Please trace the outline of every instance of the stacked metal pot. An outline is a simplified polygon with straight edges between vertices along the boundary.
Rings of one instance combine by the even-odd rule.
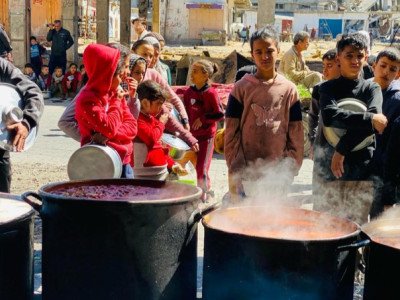
[[[32,299],[33,295],[33,225],[34,211],[30,206],[23,202],[16,196],[12,196],[8,194],[0,193],[0,299],[25,300]]]

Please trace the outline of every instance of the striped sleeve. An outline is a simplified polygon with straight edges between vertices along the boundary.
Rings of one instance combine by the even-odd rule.
[[[231,93],[229,96],[227,107],[226,109],[225,116],[228,118],[241,118],[244,108],[243,104],[236,99]]]

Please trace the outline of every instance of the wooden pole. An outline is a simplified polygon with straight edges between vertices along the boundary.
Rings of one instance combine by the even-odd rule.
[[[108,43],[109,39],[109,0],[97,0],[96,3],[96,13],[97,11],[96,20],[96,39],[97,43],[101,43],[104,44]]]
[[[152,31],[160,33],[160,5],[159,0],[153,0],[152,20]]]
[[[126,45],[130,46],[131,25],[130,19],[131,17],[131,0],[120,0],[120,43]]]

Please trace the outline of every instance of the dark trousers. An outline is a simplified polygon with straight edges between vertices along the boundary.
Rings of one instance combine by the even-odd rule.
[[[0,157],[0,192],[3,192],[10,193],[11,179],[11,165],[10,158],[8,157]]]
[[[62,69],[64,75],[65,73],[67,60],[66,58],[66,54],[64,55],[58,56],[54,55],[50,55],[49,68],[49,74],[53,74],[53,72],[56,66],[63,68]]]
[[[39,76],[41,72],[42,60],[40,56],[36,56],[38,57],[31,57],[31,63],[33,67],[34,71],[37,77],[38,76]]]

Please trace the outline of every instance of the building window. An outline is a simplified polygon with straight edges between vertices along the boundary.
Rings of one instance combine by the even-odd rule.
[[[276,4],[275,7],[275,9],[282,9],[283,11],[284,7],[284,4]]]
[[[299,5],[299,10],[310,10],[310,6],[306,5]]]

